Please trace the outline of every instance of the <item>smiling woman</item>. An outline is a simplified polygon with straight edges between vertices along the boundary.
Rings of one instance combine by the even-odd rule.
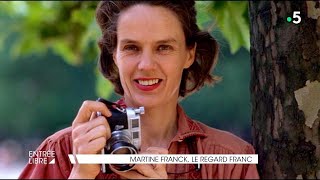
[[[126,104],[130,106],[145,106],[145,108],[161,108],[159,112],[171,112],[176,106],[179,94],[179,87],[183,70],[189,68],[195,59],[195,53],[196,45],[187,47],[181,24],[174,13],[161,6],[138,5],[126,10],[118,19],[117,34],[117,45],[113,55],[114,61],[119,71],[121,84],[124,91],[124,99],[126,99]]]
[[[145,113],[141,118],[141,144],[139,152],[143,154],[253,154],[254,150],[251,145],[230,133],[209,127],[186,116],[179,103],[179,99],[199,90],[206,83],[214,83],[217,79],[209,73],[217,62],[218,46],[214,38],[207,32],[200,31],[196,23],[195,1],[189,0],[182,0],[180,1],[102,1],[97,8],[96,16],[102,32],[102,37],[99,43],[101,52],[99,62],[100,70],[105,77],[113,83],[116,92],[123,97],[116,103],[123,107],[145,107]],[[22,173],[20,178],[139,178],[182,178],[187,179],[228,178],[259,178],[255,165],[233,164],[204,164],[201,169],[193,165],[137,164],[132,170],[124,172],[113,169],[111,174],[101,173],[99,164],[76,164],[72,166],[68,158],[67,154],[98,154],[112,135],[107,119],[111,117],[111,112],[103,103],[94,101],[85,101],[81,107],[73,122],[72,127],[58,132],[43,142],[37,151],[54,150],[57,156],[55,165],[28,165]],[[96,116],[96,112],[101,112],[102,116]]]

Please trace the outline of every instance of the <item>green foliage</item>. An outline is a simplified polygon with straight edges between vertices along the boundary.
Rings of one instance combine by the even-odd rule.
[[[91,2],[87,1],[83,2],[74,2],[70,1],[64,2],[60,1],[34,2],[19,2],[3,3],[5,6],[0,7],[0,11],[4,10],[7,15],[11,15],[13,23],[9,23],[6,31],[1,33],[7,36],[13,34],[16,36],[11,48],[11,55],[16,58],[20,56],[36,53],[44,53],[51,48],[57,54],[63,57],[66,62],[72,65],[79,65],[85,60],[81,58],[82,53],[90,41],[96,41],[99,33],[98,27],[92,25],[95,24],[94,13],[97,2]],[[5,41],[5,38],[0,38],[1,42]]]
[[[71,65],[78,65],[83,62],[82,53],[90,41],[96,41],[100,34],[94,18],[96,6],[98,2],[84,1],[59,1],[31,2],[16,1],[12,2],[1,2],[0,11],[16,22],[7,24],[1,23],[1,27],[6,27],[7,31],[0,33],[0,45],[8,35],[17,33],[17,37],[14,42],[11,51],[12,56],[16,57],[34,53],[45,53],[47,49],[52,48],[54,52],[61,56]],[[239,2],[233,1],[197,1],[196,6],[198,13],[198,24],[202,27],[212,31],[216,24],[221,31],[223,35],[230,45],[231,52],[234,53],[238,51],[241,46],[245,47],[248,51],[249,47],[249,33],[248,10],[248,2],[244,1]]]
[[[100,72],[96,71],[96,78],[97,76],[96,82],[97,80],[96,85],[96,94],[100,97],[110,97],[111,93],[112,95],[113,90],[113,86],[110,81],[107,81],[106,78],[103,77]]]
[[[219,28],[225,39],[229,42],[231,53],[236,53],[241,47],[245,47],[248,51],[250,46],[249,31],[248,3],[247,1],[238,1],[240,2],[232,1],[212,1],[208,2],[204,1],[197,1],[198,17],[198,22],[200,26],[204,28],[206,27],[210,32],[214,29],[215,25]],[[215,19],[215,21],[211,20]],[[207,26],[203,25],[207,24]]]
[[[101,35],[94,18],[97,1],[58,1],[33,2],[15,1],[13,2],[1,2],[0,10],[0,14],[6,16],[7,21],[0,22],[0,27],[6,27],[6,31],[0,32],[0,46],[4,45],[8,37],[14,37],[12,47],[9,47],[11,56],[16,59],[16,58],[32,54],[44,54],[50,49],[65,60],[69,65],[78,66],[87,60],[83,58],[84,52],[93,54],[96,56],[98,52],[97,46],[89,48],[89,44],[96,41]],[[247,2],[239,2],[211,1],[209,2],[199,1],[195,4],[198,10],[198,23],[202,28],[207,27],[210,32],[212,32],[215,22],[221,30],[222,34],[226,38],[230,45],[232,54],[237,52],[242,45],[249,50],[249,38],[248,21],[244,15],[247,10]],[[97,92],[99,96],[106,97],[111,93],[106,91],[112,89],[109,82],[107,82],[97,75]],[[96,60],[96,58],[91,58],[86,61]]]

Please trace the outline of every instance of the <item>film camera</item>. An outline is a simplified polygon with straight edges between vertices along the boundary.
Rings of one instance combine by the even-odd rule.
[[[111,132],[111,137],[107,141],[106,146],[102,150],[101,154],[138,154],[138,149],[140,149],[141,141],[140,115],[140,114],[144,114],[144,107],[134,108],[129,107],[127,108],[122,108],[117,104],[113,103],[101,98],[98,98],[97,101],[104,103],[108,107],[112,114],[111,117],[106,118],[109,124]],[[127,171],[133,168],[135,164],[110,164],[113,168],[119,171]],[[107,164],[102,164],[102,171],[105,173],[110,173],[112,172]],[[101,112],[97,112],[97,116],[101,116]]]

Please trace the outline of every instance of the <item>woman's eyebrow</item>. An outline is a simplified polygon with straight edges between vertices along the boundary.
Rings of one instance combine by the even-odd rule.
[[[159,44],[165,43],[163,44],[170,43],[177,43],[177,40],[173,38],[169,38],[167,39],[162,40],[156,42]]]
[[[158,44],[174,43],[177,43],[177,40],[173,38],[167,38],[169,39],[165,39],[157,41],[155,42]],[[130,39],[122,39],[121,41],[120,39],[120,44],[126,44],[133,43],[131,44],[139,43],[138,41]]]
[[[137,41],[130,39],[124,39],[120,41],[120,44],[124,44],[133,43],[139,43]]]

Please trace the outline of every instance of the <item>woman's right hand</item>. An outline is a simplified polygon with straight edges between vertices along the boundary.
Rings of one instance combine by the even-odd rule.
[[[84,101],[79,111],[72,124],[72,134],[73,150],[73,154],[99,154],[102,148],[106,145],[106,141],[110,138],[111,134],[110,128],[106,118],[111,116],[111,113],[107,107],[103,103],[96,101]],[[74,179],[78,178],[83,179],[93,179],[99,174],[101,165],[99,164],[74,164],[73,168],[69,177],[70,179]],[[102,116],[97,117],[95,112],[101,112]]]

